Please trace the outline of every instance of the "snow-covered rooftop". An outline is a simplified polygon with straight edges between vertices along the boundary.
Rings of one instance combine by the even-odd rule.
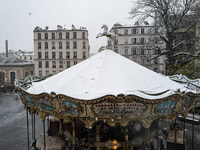
[[[179,89],[181,93],[182,92],[192,92],[183,85],[175,82],[164,76],[150,70],[120,55],[110,50],[105,50],[74,66],[47,79],[40,82],[33,82],[32,86],[26,91],[32,94],[49,93],[54,92],[57,94],[63,94],[75,98],[85,100],[90,100],[104,96],[109,95],[113,95],[117,96],[118,94],[131,95],[135,95],[143,98],[150,99],[157,99],[166,97],[176,93]]]

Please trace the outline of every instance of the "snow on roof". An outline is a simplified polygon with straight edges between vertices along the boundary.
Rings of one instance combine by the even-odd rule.
[[[105,50],[74,66],[47,79],[40,82],[34,82],[30,88],[26,91],[32,94],[49,93],[54,92],[57,94],[62,94],[78,99],[86,100],[90,100],[104,96],[109,95],[113,95],[117,96],[118,94],[131,95],[135,95],[143,98],[150,99],[157,99],[166,97],[176,93],[179,89],[182,92],[192,92],[182,85],[171,80],[167,77],[163,76],[144,67],[114,52],[110,50]]]

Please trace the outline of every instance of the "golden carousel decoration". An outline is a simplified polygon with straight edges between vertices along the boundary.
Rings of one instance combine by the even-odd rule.
[[[17,79],[15,83],[22,102],[27,110],[33,114],[38,113],[44,122],[47,117],[50,122],[50,127],[48,131],[48,136],[53,136],[58,137],[67,143],[64,147],[63,144],[59,149],[67,149],[67,147],[71,149],[94,149],[98,150],[111,149],[132,149],[145,143],[147,133],[132,131],[134,126],[141,124],[140,128],[145,129],[150,128],[154,120],[161,117],[164,121],[173,120],[180,114],[185,117],[192,108],[199,105],[200,97],[196,89],[192,88],[186,84],[181,84],[174,81],[168,77],[161,75],[135,63],[124,57],[110,50],[105,50],[92,57],[64,71],[57,74],[39,78],[34,76],[27,78],[23,81]],[[47,142],[43,141],[44,145],[41,149],[47,149]],[[35,147],[37,148],[37,139],[34,140]]]

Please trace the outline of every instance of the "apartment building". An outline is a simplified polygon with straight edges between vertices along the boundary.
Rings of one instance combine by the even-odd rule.
[[[88,31],[85,27],[80,27],[80,29],[75,28],[73,24],[71,29],[66,29],[61,27],[63,26],[58,25],[56,30],[51,30],[47,27],[43,29],[37,26],[33,31],[34,35],[34,54],[35,74],[38,76],[43,76],[49,73],[57,73],[62,71],[72,66],[73,66],[89,57],[89,51],[90,49],[88,37]]]
[[[108,41],[108,48],[109,48],[122,55],[137,63],[146,67],[156,72],[164,74],[165,67],[164,62],[164,55],[163,57],[159,57],[150,61],[146,61],[149,59],[153,57],[158,55],[161,51],[161,50],[164,46],[164,44],[160,39],[159,37],[161,32],[160,31],[155,28],[157,27],[150,25],[147,21],[140,25],[137,21],[134,26],[127,26],[119,24],[114,24],[114,25],[110,31],[118,36],[115,45],[112,41]]]

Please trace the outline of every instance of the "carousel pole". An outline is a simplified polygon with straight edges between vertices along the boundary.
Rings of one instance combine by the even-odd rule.
[[[27,134],[28,146],[28,150],[30,150],[29,143],[29,126],[28,113],[28,108],[26,108],[27,121]]]
[[[157,127],[157,150],[159,150],[159,119],[157,117],[156,121]]]
[[[32,125],[32,142],[34,139],[34,129],[33,125],[34,127],[33,122],[33,113],[31,113],[31,117],[32,123],[31,121]]]
[[[176,143],[177,145],[177,135],[176,126],[175,128],[175,150],[177,146]],[[176,125],[176,118],[175,120],[175,127]]]
[[[75,121],[73,120],[72,124],[73,136],[72,143],[75,144]]]
[[[46,146],[45,135],[45,118],[43,121],[43,133],[44,145],[44,150],[46,150]]]
[[[184,147],[186,147],[185,144],[185,123],[186,119],[184,117],[184,128],[183,139]]]
[[[96,128],[96,138],[97,146],[97,150],[100,150],[100,125],[97,125]]]
[[[128,150],[129,146],[128,148],[128,129],[125,129],[125,144],[126,150]]]
[[[193,109],[193,115],[192,128],[192,150],[194,150],[194,107]]]
[[[34,114],[34,141],[36,139],[35,126],[35,111]]]

